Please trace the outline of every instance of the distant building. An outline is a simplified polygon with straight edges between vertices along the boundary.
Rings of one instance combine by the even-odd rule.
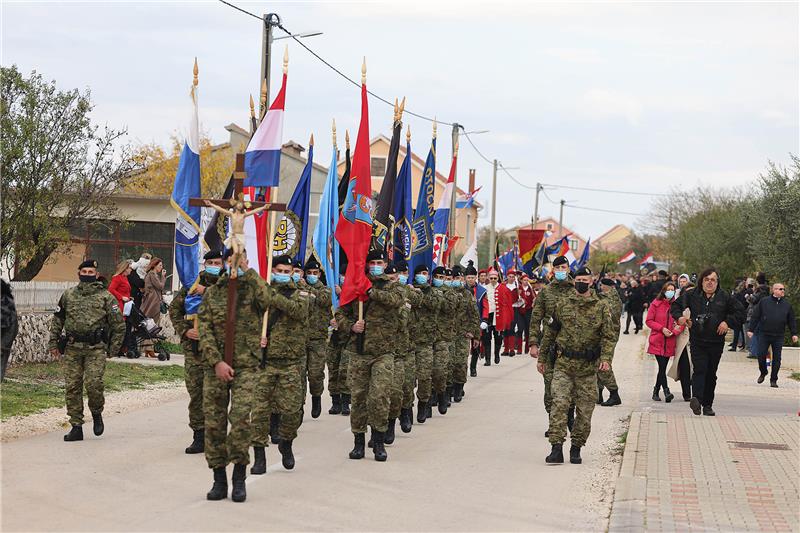
[[[593,243],[598,249],[622,254],[630,250],[633,233],[627,226],[621,224],[617,224],[595,239],[593,239]]]
[[[579,234],[566,226],[560,227],[556,219],[547,217],[539,220],[534,227],[534,229],[542,229],[549,233],[546,241],[548,245],[553,244],[561,238],[567,235],[570,248],[575,256],[579,257],[586,245],[587,240]],[[522,224],[499,233],[500,236],[515,237],[518,229],[531,229],[531,224]],[[592,240],[590,247],[592,251],[597,249],[596,242]]]

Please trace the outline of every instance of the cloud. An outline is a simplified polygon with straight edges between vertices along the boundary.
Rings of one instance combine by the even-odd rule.
[[[600,119],[623,117],[630,125],[636,126],[639,122],[645,107],[639,99],[630,94],[608,89],[593,88],[583,94],[575,109],[589,118]]]

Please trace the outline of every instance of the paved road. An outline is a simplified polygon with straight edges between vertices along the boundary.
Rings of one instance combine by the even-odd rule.
[[[389,462],[379,464],[370,458],[354,462],[346,457],[353,443],[347,417],[324,414],[317,420],[307,418],[295,443],[297,466],[293,472],[283,470],[276,447],[268,448],[268,475],[248,477],[248,502],[241,504],[205,501],[211,478],[202,456],[186,456],[182,449],[189,443],[184,400],[108,417],[105,436],[78,443],[63,443],[61,431],[11,442],[2,448],[2,530],[182,530],[366,530],[443,531],[602,530],[606,525],[610,502],[608,481],[616,478],[619,460],[612,455],[618,423],[635,405],[595,409],[595,430],[584,452],[584,465],[546,466],[543,460],[550,448],[543,436],[547,423],[541,403],[542,381],[529,357],[516,356],[489,368],[479,367],[480,376],[469,381],[463,403],[402,435],[388,448]],[[642,337],[623,337],[615,361],[619,380],[638,381]]]

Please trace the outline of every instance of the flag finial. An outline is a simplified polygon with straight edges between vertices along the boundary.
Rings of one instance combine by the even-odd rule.
[[[406,100],[406,97],[404,96],[401,102],[399,107],[399,111],[398,120],[400,120],[404,111],[405,104]]]
[[[398,98],[396,98],[395,97],[393,118],[394,122],[396,122],[400,119],[398,117],[399,107],[398,102]]]
[[[314,143],[314,139],[313,132],[310,136],[309,145],[309,147],[313,147]]]
[[[289,60],[288,47],[288,43],[285,47],[283,59],[283,73],[286,74],[288,73],[288,64]]]
[[[349,130],[346,129],[346,133],[345,137],[346,143],[346,149],[349,150],[350,148],[350,141]]]
[[[262,79],[260,102],[262,109],[265,108],[266,104],[267,96],[267,86],[266,79]]]
[[[198,86],[198,81],[199,83],[198,76],[199,71],[198,64],[196,56],[194,60],[193,71],[193,84],[195,87]]]
[[[363,58],[361,71],[362,75],[362,84],[366,84],[366,74],[367,70],[366,65],[366,57],[364,56]]]
[[[411,138],[410,125],[411,124],[407,125],[407,133],[406,135],[407,143],[410,143]]]
[[[336,126],[335,117],[332,121],[332,137],[333,145],[335,148],[337,143],[336,136]]]
[[[251,93],[249,96],[249,100],[250,114],[251,118],[255,118],[254,101],[254,100]]]
[[[433,138],[435,139],[437,136],[437,122],[436,118],[434,118],[433,125]]]

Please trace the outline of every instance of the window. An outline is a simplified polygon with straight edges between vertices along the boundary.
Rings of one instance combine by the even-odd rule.
[[[552,231],[553,229],[553,224],[551,223],[547,223],[546,228],[547,231]]]
[[[384,157],[371,157],[371,176],[380,177],[384,177],[386,172],[386,167],[387,159]]]
[[[575,239],[569,239],[569,245],[571,250],[573,251],[577,251],[578,249],[578,241]]]

